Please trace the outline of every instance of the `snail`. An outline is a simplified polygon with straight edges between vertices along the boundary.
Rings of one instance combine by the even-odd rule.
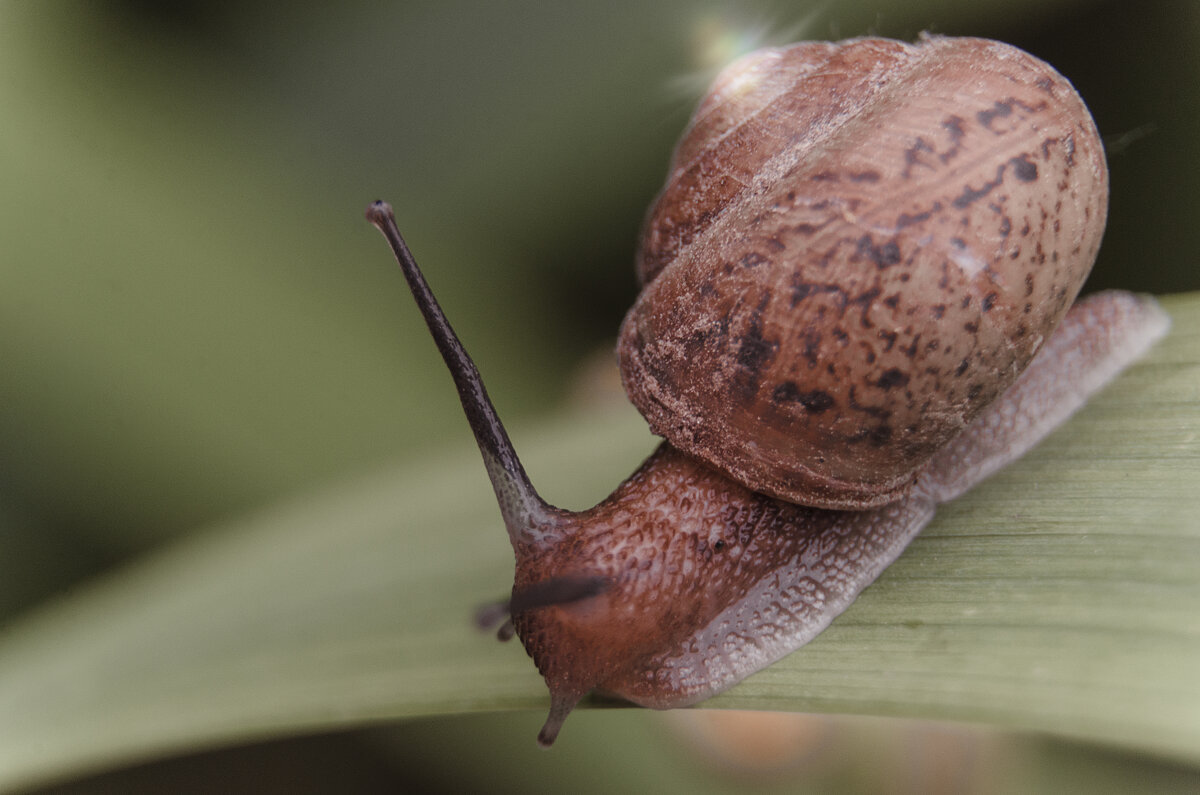
[[[810,641],[891,563],[944,503],[1023,454],[1165,333],[1169,321],[1153,299],[1113,290],[1073,303],[1095,259],[1105,223],[1108,187],[1103,149],[1091,116],[1071,84],[1047,64],[1007,44],[978,39],[926,37],[914,44],[881,39],[802,43],[754,52],[726,68],[700,103],[673,157],[667,183],[648,214],[637,264],[643,288],[619,332],[618,354],[626,392],[664,442],[610,497],[592,509],[572,513],[549,505],[533,489],[471,361],[446,320],[399,232],[390,205],[375,201],[366,212],[390,244],[452,376],[493,485],[517,561],[511,599],[481,614],[505,639],[517,634],[548,684],[552,707],[537,740],[548,747],[577,701],[595,688],[654,709],[688,706],[726,688]]]

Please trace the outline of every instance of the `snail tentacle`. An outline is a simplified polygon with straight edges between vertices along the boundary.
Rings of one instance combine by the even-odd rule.
[[[476,439],[500,507],[509,536],[514,546],[523,540],[538,536],[555,525],[560,512],[541,498],[530,482],[472,360],[465,350],[429,287],[397,227],[392,207],[385,201],[375,201],[369,205],[365,213],[367,220],[377,227],[388,242],[403,272],[418,306],[455,383],[463,408]]]

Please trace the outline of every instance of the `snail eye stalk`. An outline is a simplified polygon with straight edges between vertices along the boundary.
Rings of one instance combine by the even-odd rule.
[[[368,206],[365,214],[368,221],[378,228],[389,244],[456,386],[462,406],[483,458],[511,541],[515,544],[526,535],[553,524],[558,511],[541,499],[530,482],[486,390],[476,366],[465,350],[437,301],[398,229],[392,208],[386,201],[375,201]]]

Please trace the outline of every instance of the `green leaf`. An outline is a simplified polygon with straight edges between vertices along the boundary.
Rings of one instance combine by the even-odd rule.
[[[518,644],[500,645],[470,624],[473,607],[508,592],[512,555],[465,427],[445,457],[372,474],[211,529],[8,626],[0,634],[0,789],[181,750],[405,717],[546,706],[545,686]],[[1165,300],[1175,322],[1170,337],[1034,452],[940,513],[934,522],[859,600],[812,644],[709,702],[708,706],[946,718],[1083,738],[1195,761],[1200,757],[1200,495],[1200,293]],[[578,508],[600,498],[654,445],[632,410],[560,418],[513,435],[532,476],[550,500]],[[541,715],[528,719],[532,743]]]

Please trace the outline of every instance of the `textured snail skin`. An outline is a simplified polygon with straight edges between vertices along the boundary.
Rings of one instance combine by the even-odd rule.
[[[971,38],[930,38],[913,45],[881,39],[804,43],[756,52],[727,68],[701,103],[675,154],[666,186],[648,215],[638,266],[645,288],[622,326],[619,351],[625,388],[656,434],[752,488],[795,502],[834,508],[862,508],[890,503],[903,494],[927,460],[1011,384],[1059,322],[1091,269],[1104,228],[1108,189],[1102,145],[1090,115],[1071,85],[1047,64],[1007,44]]]
[[[678,151],[668,185],[651,213],[639,264],[647,286],[621,328],[622,371],[631,396],[666,442],[602,504],[574,513],[548,505],[531,486],[479,377],[406,247],[389,206],[377,201],[366,212],[391,245],[456,386],[488,471],[517,560],[511,598],[480,612],[480,624],[501,623],[501,639],[517,634],[551,690],[551,710],[538,741],[550,746],[574,705],[595,688],[656,709],[688,705],[722,690],[812,640],[890,564],[944,503],[1026,452],[1167,331],[1168,319],[1152,298],[1105,292],[1070,305],[1093,260],[1103,226],[1107,197],[1103,154],[1089,115],[1070,85],[1047,65],[1007,45],[973,39],[928,39],[917,45],[868,39],[761,51],[730,67],[703,102]]]

